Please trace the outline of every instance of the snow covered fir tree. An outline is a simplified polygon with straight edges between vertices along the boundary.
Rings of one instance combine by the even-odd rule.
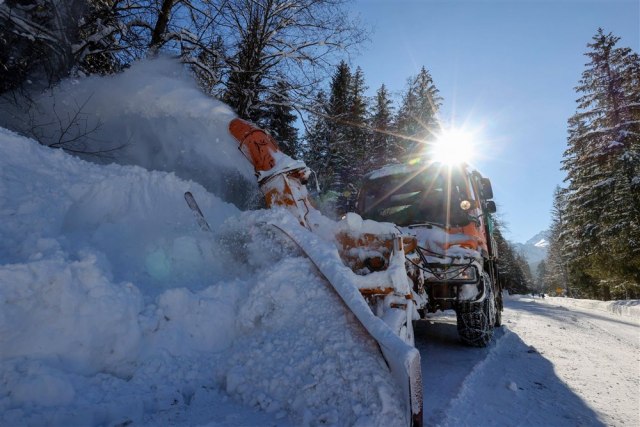
[[[563,169],[566,173],[567,189],[556,189],[553,213],[552,238],[548,267],[552,282],[571,295],[605,299],[640,297],[640,60],[637,53],[628,48],[618,47],[619,38],[600,29],[588,45],[590,50],[585,54],[590,60],[576,89],[579,95],[577,112],[569,120],[567,148],[564,154]]]

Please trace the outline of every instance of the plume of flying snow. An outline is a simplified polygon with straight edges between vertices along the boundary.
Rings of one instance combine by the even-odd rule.
[[[16,132],[33,137],[46,145],[58,146],[61,141],[67,142],[63,146],[76,151],[85,159],[102,163],[111,162],[127,165],[138,165],[150,170],[169,171],[184,179],[196,181],[215,194],[241,208],[253,206],[256,202],[258,192],[251,166],[237,148],[237,144],[227,130],[229,121],[236,116],[227,105],[202,93],[189,71],[175,59],[161,58],[137,62],[124,72],[116,75],[103,77],[97,76],[62,81],[59,85],[41,94],[30,95],[34,102],[28,111],[6,107],[0,114],[0,119]]]

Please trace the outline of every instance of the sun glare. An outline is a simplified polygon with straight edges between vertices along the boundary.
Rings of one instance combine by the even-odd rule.
[[[474,157],[474,136],[469,132],[456,129],[443,130],[431,146],[427,150],[427,155],[435,161],[450,165],[464,163],[470,163]]]

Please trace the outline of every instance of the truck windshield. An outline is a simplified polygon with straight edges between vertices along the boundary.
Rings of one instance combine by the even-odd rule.
[[[459,171],[452,169],[450,173],[448,168],[443,169],[438,166],[434,166],[424,170],[390,175],[368,180],[363,187],[359,196],[358,207],[359,212],[364,218],[384,222],[391,222],[401,226],[405,226],[427,222],[445,225],[458,226],[465,226],[470,222],[469,215],[459,207],[462,200],[470,200],[467,192],[463,174]]]

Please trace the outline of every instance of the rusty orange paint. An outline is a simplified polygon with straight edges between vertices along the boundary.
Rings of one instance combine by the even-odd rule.
[[[361,288],[359,289],[360,293],[364,296],[384,295],[388,295],[394,293],[395,289],[393,287],[390,287],[386,288]]]
[[[356,237],[346,232],[339,232],[336,236],[345,250],[348,250],[357,247],[365,247],[369,249],[378,249],[383,247],[386,248],[386,252],[390,252],[393,247],[393,242],[394,236],[390,235],[379,235],[368,233],[360,234]]]
[[[395,303],[391,303],[390,306],[392,308],[400,309],[405,310],[407,306],[407,304]]]
[[[307,169],[303,167],[293,170],[279,172],[274,170],[278,156],[289,157],[280,151],[274,138],[261,129],[242,119],[236,118],[229,123],[229,132],[238,142],[238,146],[241,151],[253,165],[256,176],[260,178],[263,172],[268,172],[258,182],[268,207],[282,206],[286,208],[296,216],[304,227],[310,228],[307,219],[307,214],[314,208],[308,198],[305,186]]]
[[[452,235],[457,234],[463,234],[468,238],[463,241],[457,240],[454,242],[445,244],[443,249],[449,249],[450,246],[456,245],[475,250],[481,250],[488,251],[488,245],[484,234],[482,231],[483,226],[479,227],[473,222],[462,227],[449,228],[447,232]]]
[[[277,206],[283,206],[288,207],[295,206],[296,204],[289,192],[282,193],[276,189],[272,189],[265,194],[265,200],[268,207]]]
[[[235,117],[229,124],[229,131],[239,142],[239,147],[242,152],[251,162],[256,172],[271,170],[275,165],[275,160],[272,154],[280,151],[274,138],[269,135],[264,131],[246,121]]]
[[[405,254],[411,253],[411,252],[415,250],[418,245],[417,238],[414,236],[402,236],[402,241],[403,247]]]
[[[336,235],[336,240],[339,244],[338,249],[340,255],[344,262],[351,267],[355,271],[363,269],[365,266],[364,261],[350,254],[352,248],[365,248],[369,251],[377,251],[380,257],[370,257],[375,262],[382,262],[384,267],[379,269],[385,269],[389,263],[391,254],[394,246],[394,240],[398,237],[393,235],[378,235],[369,233],[365,233],[354,236],[346,232],[341,232]],[[409,253],[415,250],[417,246],[417,239],[413,236],[402,236],[402,245],[405,253]]]
[[[346,232],[340,232],[336,234],[336,238],[339,254],[345,264],[351,267],[355,272],[366,268],[365,260],[360,260],[358,256],[351,253],[351,250],[355,248],[365,248],[371,252],[377,252],[376,258],[380,258],[385,267],[389,264],[390,256],[393,246],[393,236],[377,235],[369,233],[359,234],[357,237]]]

